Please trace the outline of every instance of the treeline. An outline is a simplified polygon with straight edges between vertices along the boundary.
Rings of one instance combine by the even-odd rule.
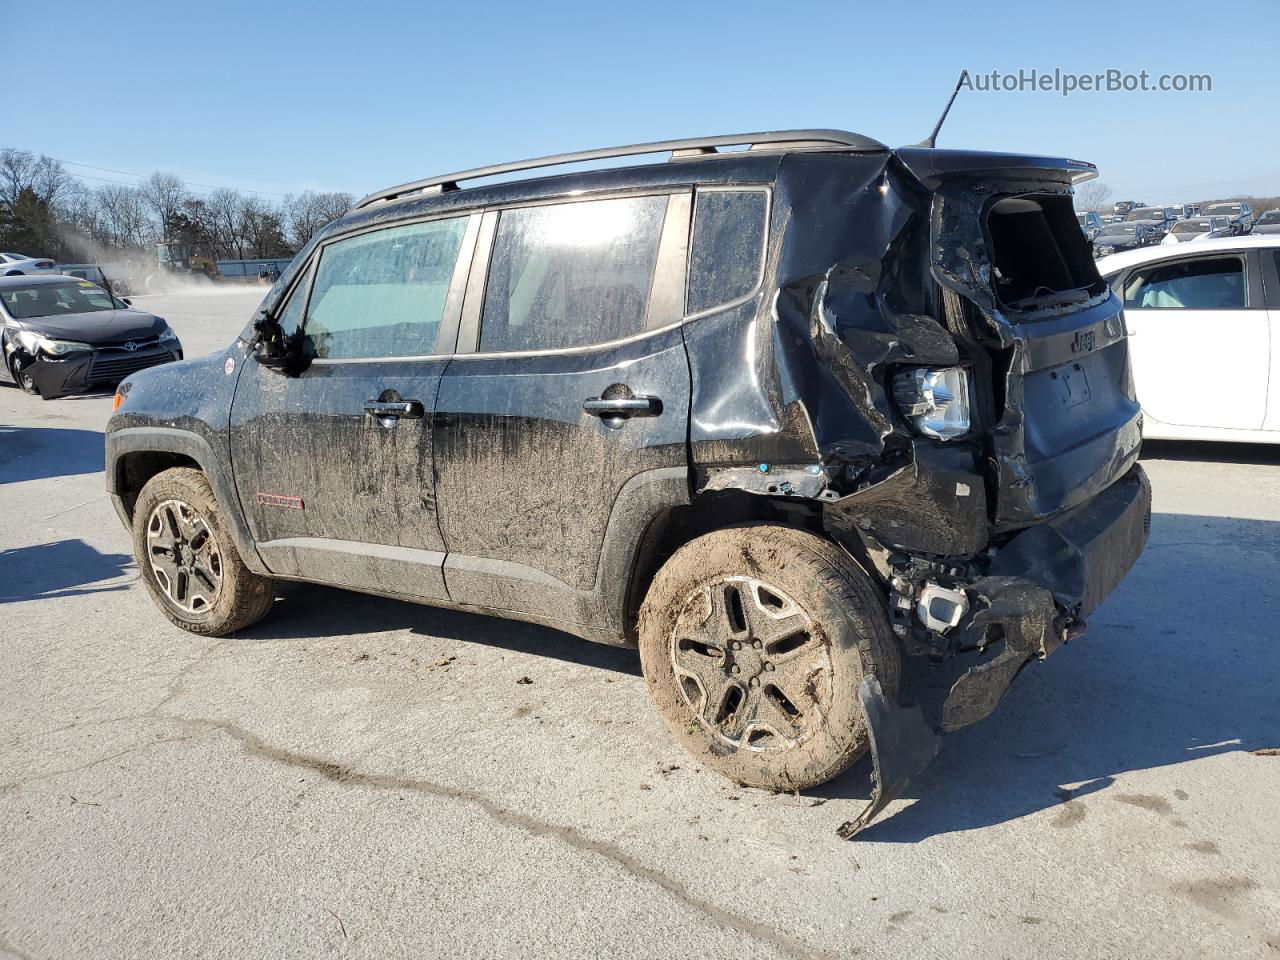
[[[109,261],[118,258],[154,255],[154,244],[162,240],[183,242],[216,259],[245,259],[293,256],[324,225],[343,214],[353,202],[351,194],[307,191],[273,202],[233,189],[216,189],[204,194],[193,192],[179,177],[159,171],[137,185],[106,183],[93,188],[67,172],[58,160],[11,148],[0,150],[0,249],[69,262]]]

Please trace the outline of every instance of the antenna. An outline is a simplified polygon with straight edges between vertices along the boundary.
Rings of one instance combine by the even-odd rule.
[[[936,139],[952,107],[961,88],[969,77],[967,69],[962,69],[960,77],[941,115],[931,133],[927,138],[915,146],[931,148],[936,147]]]

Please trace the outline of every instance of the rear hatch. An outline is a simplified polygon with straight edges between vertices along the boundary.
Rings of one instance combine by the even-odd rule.
[[[933,270],[947,324],[970,352],[982,403],[994,530],[998,533],[1035,523],[1089,500],[1127,472],[1140,454],[1141,416],[1134,392],[1121,304],[1099,275],[1073,209],[1071,185],[1093,174],[1091,165],[1062,159],[907,148],[897,155],[932,195]]]

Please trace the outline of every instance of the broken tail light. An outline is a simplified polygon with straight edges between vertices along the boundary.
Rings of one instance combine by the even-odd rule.
[[[970,373],[963,367],[929,368],[922,367],[901,371],[895,375],[893,382],[893,396],[904,417],[922,434],[941,440],[949,440],[968,434],[971,426],[970,401]]]

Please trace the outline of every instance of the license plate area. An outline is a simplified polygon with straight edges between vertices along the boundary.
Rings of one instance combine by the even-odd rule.
[[[1087,375],[1080,361],[1064,365],[1056,370],[1050,372],[1050,380],[1059,399],[1065,409],[1071,409],[1087,402],[1091,399],[1091,391]]]

